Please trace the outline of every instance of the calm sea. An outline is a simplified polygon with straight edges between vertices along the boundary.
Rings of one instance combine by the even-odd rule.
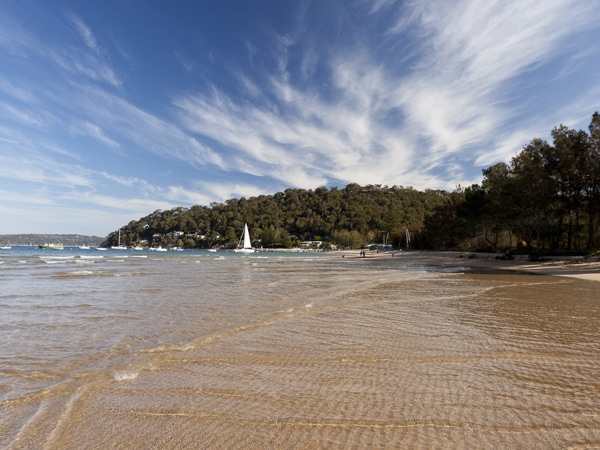
[[[565,278],[505,273],[473,273],[463,269],[439,269],[408,253],[376,261],[334,254],[260,253],[243,256],[230,252],[164,252],[66,249],[62,251],[19,247],[0,251],[0,448],[16,449],[327,448],[600,448],[600,283]]]

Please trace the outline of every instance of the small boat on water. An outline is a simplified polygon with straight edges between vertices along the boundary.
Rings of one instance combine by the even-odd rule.
[[[90,248],[90,247],[86,245],[82,245],[78,247],[79,249],[84,250],[89,250]]]
[[[64,249],[64,245],[62,244],[55,244],[49,243],[45,243],[39,246],[40,249],[45,249],[62,250]]]
[[[12,246],[8,245],[6,246],[0,246],[0,250],[8,250],[12,249]]]
[[[255,250],[252,246],[247,224],[245,224],[243,234],[238,244],[238,248],[233,250],[236,252],[251,253],[255,252]],[[243,245],[242,243],[243,240]]]
[[[111,246],[111,249],[116,250],[127,250],[127,247],[122,245],[121,244],[121,230],[119,230],[118,233],[118,245],[116,246]]]

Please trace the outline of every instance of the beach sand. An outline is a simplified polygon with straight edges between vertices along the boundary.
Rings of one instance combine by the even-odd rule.
[[[0,402],[0,447],[14,449],[42,448],[63,450],[89,448],[141,449],[228,448],[242,449],[501,448],[555,449],[600,448],[600,310],[598,281],[600,262],[588,258],[559,258],[533,263],[525,259],[497,260],[495,254],[440,252],[367,253],[363,258],[359,251],[329,254],[329,258],[246,258],[208,259],[192,263],[184,259],[119,262],[114,288],[132,294],[124,298],[114,293],[97,301],[96,279],[81,275],[53,278],[66,290],[80,283],[93,294],[76,299],[78,322],[87,316],[83,357],[65,364],[46,362],[47,355],[21,351],[27,357],[18,369],[0,374],[23,387],[24,394]],[[114,331],[113,322],[126,330],[118,344],[102,355],[103,344],[92,340]],[[28,370],[34,355],[41,361],[41,370]],[[106,314],[102,309],[112,296],[119,300]],[[102,271],[103,292],[110,281]],[[135,276],[120,276],[128,266]],[[8,394],[5,381],[0,393]],[[56,341],[66,347],[72,341]],[[45,316],[50,309],[38,307]],[[63,306],[55,314],[66,314]]]
[[[171,448],[457,448],[596,448],[600,440],[600,426],[597,416],[600,389],[597,328],[599,314],[594,283],[560,277],[587,277],[597,275],[597,266],[589,260],[550,260],[539,263],[495,260],[496,255],[422,252],[401,252],[393,257],[399,266],[448,267],[447,275],[434,271],[411,278],[408,271],[383,270],[363,271],[348,267],[353,283],[331,283],[336,288],[327,294],[302,294],[312,302],[302,313],[263,324],[246,324],[211,341],[172,352],[144,353],[152,370],[141,370],[131,380],[106,383],[82,393],[83,400],[54,448],[119,448]],[[343,255],[349,263],[376,264],[391,254],[370,254],[361,258],[357,253]],[[352,301],[324,301],[346,285],[353,285],[341,295]],[[313,284],[318,273],[310,272]]]
[[[547,257],[540,261],[529,261],[528,255],[517,255],[511,260],[499,259],[500,254],[494,253],[437,251],[401,251],[380,253],[372,252],[366,252],[364,257],[360,255],[360,250],[342,252],[342,256],[346,258],[381,259],[390,257],[395,258],[410,259],[411,262],[434,266],[449,267],[465,267],[472,271],[483,270],[505,270],[544,275],[569,277],[595,281],[600,281],[600,257],[561,256],[557,257]]]

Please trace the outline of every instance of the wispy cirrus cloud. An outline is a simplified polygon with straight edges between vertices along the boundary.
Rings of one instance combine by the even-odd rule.
[[[40,152],[34,153],[30,153],[19,156],[13,154],[5,155],[0,154],[0,173],[5,180],[12,180],[20,182],[31,182],[40,185],[44,184],[69,188],[78,187],[86,187],[91,186],[90,171],[84,167],[59,161],[47,154]]]
[[[517,84],[519,77],[541,66],[549,63],[572,45],[570,38],[593,25],[599,7],[586,2],[550,1],[546,2],[525,1],[515,2],[494,1],[485,3],[466,1],[449,3],[436,1],[416,3],[412,20],[425,36],[419,47],[421,55],[415,69],[410,76],[401,80],[401,89],[405,96],[401,103],[404,110],[408,112],[409,124],[429,136],[433,150],[449,153],[491,139],[500,139],[499,130],[519,111],[519,97],[525,99],[527,91]],[[397,23],[402,23],[404,19],[400,18]],[[396,26],[400,31],[404,26]]]
[[[71,14],[67,14],[66,17],[75,27],[77,31],[84,41],[88,48],[96,52],[100,51],[99,50],[97,45],[97,41],[92,31],[77,15]]]
[[[569,39],[593,25],[598,7],[587,2],[550,1],[488,2],[465,1],[449,3],[443,1],[402,3],[378,1],[370,10],[371,17],[396,11],[399,17],[380,33],[391,50],[381,48],[374,42],[352,42],[343,47],[328,49],[332,56],[326,60],[327,79],[312,79],[316,57],[308,58],[310,71],[301,63],[298,77],[290,61],[314,54],[310,44],[299,35],[283,35],[275,38],[274,72],[270,73],[255,72],[253,79],[245,73],[243,85],[253,101],[240,102],[215,87],[211,92],[181,95],[173,101],[181,111],[181,123],[191,132],[218,142],[231,153],[230,159],[248,172],[260,176],[267,176],[295,185],[312,186],[332,180],[395,183],[408,181],[422,187],[425,180],[432,187],[447,187],[461,180],[473,181],[479,172],[477,165],[508,157],[520,149],[517,141],[535,130],[535,120],[522,121],[523,127],[505,128],[518,113],[520,103],[527,100],[527,91],[518,82],[520,76],[551,62],[557,57],[565,58],[565,47],[571,45]],[[409,28],[421,38],[418,44],[412,43],[406,49],[404,32]],[[324,84],[335,87],[334,95],[320,88]]]
[[[96,124],[104,130],[110,130],[116,144],[121,139],[133,143],[148,152],[170,159],[184,161],[196,166],[214,165],[221,168],[224,163],[222,157],[217,152],[185,132],[166,118],[152,114],[140,108],[123,98],[93,86],[81,85],[79,89],[70,97],[74,104],[73,114],[82,113],[93,118]]]
[[[106,172],[101,172],[98,176],[132,191],[138,192],[138,199],[136,202],[146,206],[146,211],[152,211],[160,205],[160,209],[168,209],[181,204],[209,204],[215,199],[214,195],[217,194],[217,198],[232,198],[225,196],[220,196],[225,193],[218,190],[221,185],[201,182],[195,183],[192,188],[187,188],[180,185],[170,185],[164,186],[153,184],[147,180],[136,177],[125,177]],[[230,187],[226,191],[229,195],[232,188],[235,193],[235,187]],[[201,193],[206,191],[207,187],[211,193]]]
[[[84,47],[79,46],[79,42],[75,42],[66,48],[58,50],[53,49],[48,52],[53,61],[63,68],[75,74],[82,75],[96,81],[100,81],[105,82],[115,87],[121,87],[122,83],[104,52],[99,46],[92,30],[81,18],[69,12],[66,16],[67,21],[71,24],[85,45]]]
[[[78,135],[84,135],[89,136],[110,148],[114,149],[118,149],[120,146],[118,142],[106,136],[105,131],[99,126],[95,124],[83,121],[78,124],[72,124],[70,128],[73,134]]]
[[[127,221],[132,219],[131,213],[135,214],[139,217],[146,215],[157,209],[169,210],[177,205],[171,202],[158,199],[143,197],[139,197],[132,195],[125,197],[101,194],[91,191],[79,191],[64,194],[64,199],[81,204],[85,203],[100,210],[105,208],[122,211],[124,217],[128,217]]]
[[[133,23],[130,9],[115,1],[115,17],[96,17],[90,7],[75,5],[68,13],[40,2],[35,10],[22,15],[18,7],[0,5],[0,173],[0,190],[12,184],[31,191],[31,196],[44,195],[54,208],[77,215],[75,205],[108,212],[125,221],[150,211],[188,203],[206,204],[234,197],[267,194],[290,187],[312,188],[352,182],[449,189],[479,180],[482,168],[511,157],[529,140],[547,132],[560,121],[577,127],[600,103],[600,90],[593,76],[600,67],[598,46],[600,3],[579,0],[507,0],[503,1],[386,0],[297,2],[276,12],[248,10],[254,16],[228,35],[223,46],[221,30],[173,28],[167,23],[185,23],[169,8],[167,22],[155,5],[141,21]],[[158,27],[169,35],[168,39],[155,39]],[[219,7],[203,5],[189,10],[212,11]],[[132,33],[119,32],[125,24],[131,26]]]
[[[0,93],[8,97],[23,103],[34,103],[38,101],[37,97],[31,88],[26,86],[22,84],[17,84],[12,81],[2,77],[0,77]]]
[[[115,87],[121,87],[122,83],[110,64],[95,55],[76,47],[72,47],[68,49],[54,50],[48,54],[58,66],[75,75],[80,75],[95,81],[99,81],[107,83]]]
[[[273,194],[271,190],[265,189],[250,183],[236,183],[226,184],[215,182],[206,182],[202,181],[195,184],[197,194],[194,198],[199,201],[197,204],[207,205],[215,201],[215,199],[223,199],[221,200],[236,198]]]

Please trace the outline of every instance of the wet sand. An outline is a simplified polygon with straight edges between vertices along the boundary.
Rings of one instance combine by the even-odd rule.
[[[540,261],[529,261],[528,257],[523,255],[516,256],[511,260],[498,259],[499,254],[493,253],[416,251],[380,253],[366,252],[365,256],[360,256],[360,250],[352,251],[342,252],[342,257],[353,259],[359,258],[367,260],[391,258],[398,258],[402,260],[409,260],[417,263],[440,267],[466,267],[473,271],[480,270],[507,270],[524,273],[540,274],[554,276],[562,276],[595,281],[600,281],[600,257],[547,257]]]
[[[365,291],[351,304],[319,309],[277,323],[247,328],[206,345],[154,357],[151,370],[141,372],[135,379],[79,391],[75,406],[64,419],[67,424],[50,448],[274,448],[312,449],[317,448],[528,448],[532,449],[593,448],[600,444],[600,390],[597,321],[600,315],[585,281],[508,273],[502,274],[469,274],[402,284],[411,297],[403,298],[402,290],[383,294]],[[563,302],[575,289],[584,303]],[[474,284],[489,286],[484,292],[471,290]]]
[[[494,256],[451,253],[408,252],[394,255],[367,255],[364,261],[351,254],[318,260],[283,260],[265,257],[180,263],[130,262],[132,271],[152,274],[144,277],[118,277],[119,289],[137,292],[127,303],[134,313],[122,325],[132,328],[144,313],[151,319],[170,318],[182,339],[147,336],[154,327],[142,328],[113,350],[92,370],[50,370],[27,373],[28,377],[47,382],[47,388],[0,402],[0,436],[9,448],[81,449],[112,448],[132,449],[237,448],[241,449],[390,448],[510,448],[551,449],[600,447],[600,320],[599,283],[571,278],[597,274],[589,261],[529,263],[525,261],[499,261]],[[59,278],[59,282],[72,289],[74,282]],[[209,302],[197,309],[207,291]],[[115,306],[120,317],[125,311],[120,303]],[[139,339],[148,344],[132,347]]]

